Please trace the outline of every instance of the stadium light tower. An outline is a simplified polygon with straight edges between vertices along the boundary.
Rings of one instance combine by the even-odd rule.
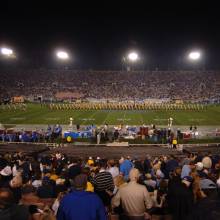
[[[135,52],[130,52],[127,57],[129,61],[134,62],[136,62],[139,58],[138,54]]]
[[[194,61],[199,61],[201,58],[201,53],[198,51],[193,51],[188,54],[188,59],[191,61],[196,62]]]
[[[56,54],[57,58],[61,60],[68,60],[69,58],[69,54],[65,51],[57,51]]]
[[[138,53],[134,51],[130,51],[129,53],[126,53],[126,55],[122,57],[122,71],[124,67],[125,69],[126,67],[127,71],[133,70],[131,69],[134,69],[137,63],[138,60],[139,62],[140,58]]]
[[[12,49],[11,48],[3,47],[1,49],[1,55],[8,58],[14,57],[14,53]]]

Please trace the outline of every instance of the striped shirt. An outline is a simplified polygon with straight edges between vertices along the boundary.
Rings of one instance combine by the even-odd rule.
[[[113,179],[111,173],[110,173],[106,171],[102,171],[98,173],[94,178],[92,182],[93,182],[95,190],[98,191],[103,191],[107,190],[112,191],[114,190],[114,186]]]

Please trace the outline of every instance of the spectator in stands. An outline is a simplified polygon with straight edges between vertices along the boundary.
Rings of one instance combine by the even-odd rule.
[[[120,169],[119,167],[120,172],[120,175],[123,175],[125,180],[127,181],[129,177],[129,173],[133,166],[132,162],[129,160],[124,158],[124,157],[121,157],[120,161],[119,159]]]
[[[152,175],[149,173],[148,173],[144,176],[146,176],[146,180],[144,182],[145,186],[146,185],[149,192],[153,192],[156,187],[157,183],[156,181],[152,179]]]
[[[139,219],[144,219],[145,213],[148,209],[152,208],[152,201],[150,196],[145,186],[141,185],[137,183],[140,174],[138,170],[134,168],[130,170],[129,176],[130,182],[125,186],[119,189],[119,190],[115,196],[114,200],[113,207],[118,207],[121,203],[124,213],[125,216],[129,216],[127,218],[136,217]]]
[[[25,206],[34,205],[38,207],[38,208],[43,210],[46,204],[47,203],[43,202],[43,199],[40,199],[37,195],[36,187],[35,189],[34,187],[30,185],[27,185],[22,188],[22,194],[20,202],[20,204],[27,205]]]
[[[173,199],[172,208],[170,205],[172,215],[174,220],[184,220],[189,218],[191,213],[192,213],[194,201],[194,198],[192,189],[192,185],[193,180],[191,176],[185,176],[182,181],[180,185],[178,182],[178,187],[173,188],[174,190],[172,194],[172,201]]]
[[[170,173],[172,173],[175,169],[179,165],[177,160],[176,159],[174,155],[171,155],[165,163],[165,167],[164,172],[166,178],[169,178]]]
[[[75,158],[70,158],[69,162],[71,163],[68,165],[68,177],[72,179],[75,179],[73,178],[81,173],[81,168],[79,163],[78,165],[78,160]]]
[[[115,188],[114,193],[115,195],[117,191],[121,188],[127,185],[127,182],[125,182],[123,176],[119,175],[118,176],[114,178],[114,182]]]
[[[2,166],[2,168],[0,172],[0,187],[4,187],[9,184],[9,182],[12,178],[12,170],[10,166],[8,164],[7,166],[7,161],[3,159],[1,160]]]
[[[107,165],[105,161],[104,160],[100,160],[102,161],[99,161],[99,167],[100,165],[99,171],[95,176],[92,182],[94,185],[94,190],[97,195],[101,198],[105,206],[108,207],[110,204],[111,200],[111,196],[114,190],[114,186],[112,174],[105,170]]]
[[[132,160],[133,166],[134,168],[138,169],[141,174],[144,174],[144,169],[143,164],[141,160],[141,159],[136,156],[135,155],[133,162]]]
[[[210,157],[209,156],[205,156],[202,160],[202,161],[204,168],[209,169],[211,169],[212,165],[212,161]]]
[[[154,207],[152,211],[151,210],[151,214],[158,215],[164,215],[169,213],[167,201],[167,181],[163,179],[160,183],[159,188],[155,190],[154,189],[152,198],[153,202],[153,207]]]
[[[34,154],[28,156],[22,153],[13,153],[7,152],[3,155],[0,154],[0,188],[5,187],[12,192],[14,199],[12,206],[17,208],[16,204],[28,205],[30,213],[33,217],[50,220],[54,218],[49,208],[53,207],[54,213],[56,213],[62,200],[63,196],[73,190],[74,198],[78,195],[76,192],[80,191],[81,207],[84,202],[82,197],[85,195],[85,201],[92,192],[95,191],[92,195],[98,194],[103,200],[91,197],[96,201],[107,207],[111,201],[115,212],[120,213],[124,211],[125,215],[130,215],[125,217],[139,219],[143,218],[143,214],[146,209],[143,206],[149,200],[149,194],[152,196],[152,208],[150,213],[155,214],[167,214],[167,203],[171,214],[177,219],[204,219],[210,209],[210,220],[215,219],[219,219],[219,201],[219,195],[216,186],[220,185],[219,170],[220,157],[209,153],[204,156],[193,154],[185,157],[183,154],[175,158],[163,156],[155,157],[148,156],[148,166],[149,174],[140,176],[138,169],[133,169],[133,165],[129,156],[122,160],[120,166],[126,159],[131,167],[126,165],[123,170],[131,169],[129,178],[125,180],[124,175],[115,175],[119,172],[113,172],[115,177],[113,182],[113,176],[106,168],[107,163],[111,170],[113,164],[118,164],[119,160],[112,160],[108,161],[99,157],[89,158],[88,163],[86,158],[74,159],[60,152],[56,152],[50,155],[43,156]],[[86,186],[81,190],[72,189],[71,183],[74,187],[74,180],[80,173],[87,176]],[[141,167],[145,162],[132,155],[136,167]],[[7,212],[3,207],[4,211],[0,210],[0,220]],[[183,173],[189,173],[192,178],[187,177],[180,178]],[[167,176],[162,175],[165,169],[171,170]],[[62,207],[62,216],[66,215],[65,208]],[[86,201],[85,206],[89,209],[88,213],[92,212]],[[76,205],[73,212],[75,217],[76,209],[80,207]],[[0,207],[2,201],[8,203],[2,199],[0,194]],[[146,189],[153,193],[148,193],[146,198]],[[116,204],[120,204],[119,208],[115,209]],[[84,190],[89,191],[88,194],[84,194]],[[82,218],[87,219],[84,212]],[[68,204],[68,210],[73,206]],[[167,180],[168,182],[168,193],[167,190]]]
[[[40,187],[42,184],[41,173],[39,172],[35,172],[37,173],[34,173],[32,181],[32,185],[36,188]]]
[[[51,179],[47,176],[44,176],[43,180],[42,178],[42,186],[39,187],[37,191],[37,195],[41,198],[55,198],[56,196],[55,187],[54,183],[55,184],[53,180],[49,180]]]
[[[5,188],[0,188],[0,219],[3,220],[15,219],[18,220],[28,220],[30,216],[28,209],[29,208],[22,205],[17,205],[14,200],[13,195],[13,194],[9,189]]]
[[[119,174],[119,169],[116,165],[114,160],[112,159],[110,160],[109,160],[107,164],[108,164],[108,168],[107,171],[111,173],[113,178],[117,177]]]
[[[215,183],[211,180],[209,178],[207,174],[203,172],[201,173],[200,174],[200,179],[199,184],[201,189],[216,189],[216,183]]]
[[[160,183],[163,179],[164,178],[164,174],[162,173],[161,169],[158,169],[156,172],[156,183],[158,188],[160,184]]]
[[[70,193],[65,196],[64,197],[61,202],[60,206],[58,210],[57,217],[58,220],[76,220],[74,219],[81,220],[92,220],[96,219],[103,220],[107,220],[107,216],[102,202],[99,197],[95,194],[90,192],[85,191],[87,183],[87,177],[85,174],[81,174],[77,176],[76,176],[73,181],[74,190]]]
[[[188,176],[190,175],[190,171],[191,173],[194,168],[195,170],[195,166],[194,161],[190,161],[190,163],[189,164],[185,164],[182,169],[181,176],[181,178],[185,178],[183,177]]]
[[[22,183],[22,179],[21,175],[16,175],[18,176],[13,177],[8,184],[8,186],[7,186],[12,192],[16,203],[18,203],[21,198],[21,191]]]

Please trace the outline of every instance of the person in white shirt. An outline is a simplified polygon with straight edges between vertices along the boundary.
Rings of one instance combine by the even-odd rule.
[[[111,173],[113,178],[117,177],[119,174],[119,168],[115,165],[115,161],[112,159],[110,160],[109,160],[107,164],[108,166],[108,167],[107,171]]]

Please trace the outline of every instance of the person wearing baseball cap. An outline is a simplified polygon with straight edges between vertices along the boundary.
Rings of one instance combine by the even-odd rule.
[[[198,162],[194,165],[196,166],[196,170],[198,171],[202,171],[204,166],[203,167],[203,163],[202,162]]]
[[[0,172],[1,175],[4,176],[11,176],[12,174],[12,170],[10,166],[5,166]]]
[[[12,175],[12,170],[10,166],[7,165],[3,167],[2,168],[0,172],[0,187],[6,187],[4,186],[8,185],[9,181],[11,180],[13,176]]]

